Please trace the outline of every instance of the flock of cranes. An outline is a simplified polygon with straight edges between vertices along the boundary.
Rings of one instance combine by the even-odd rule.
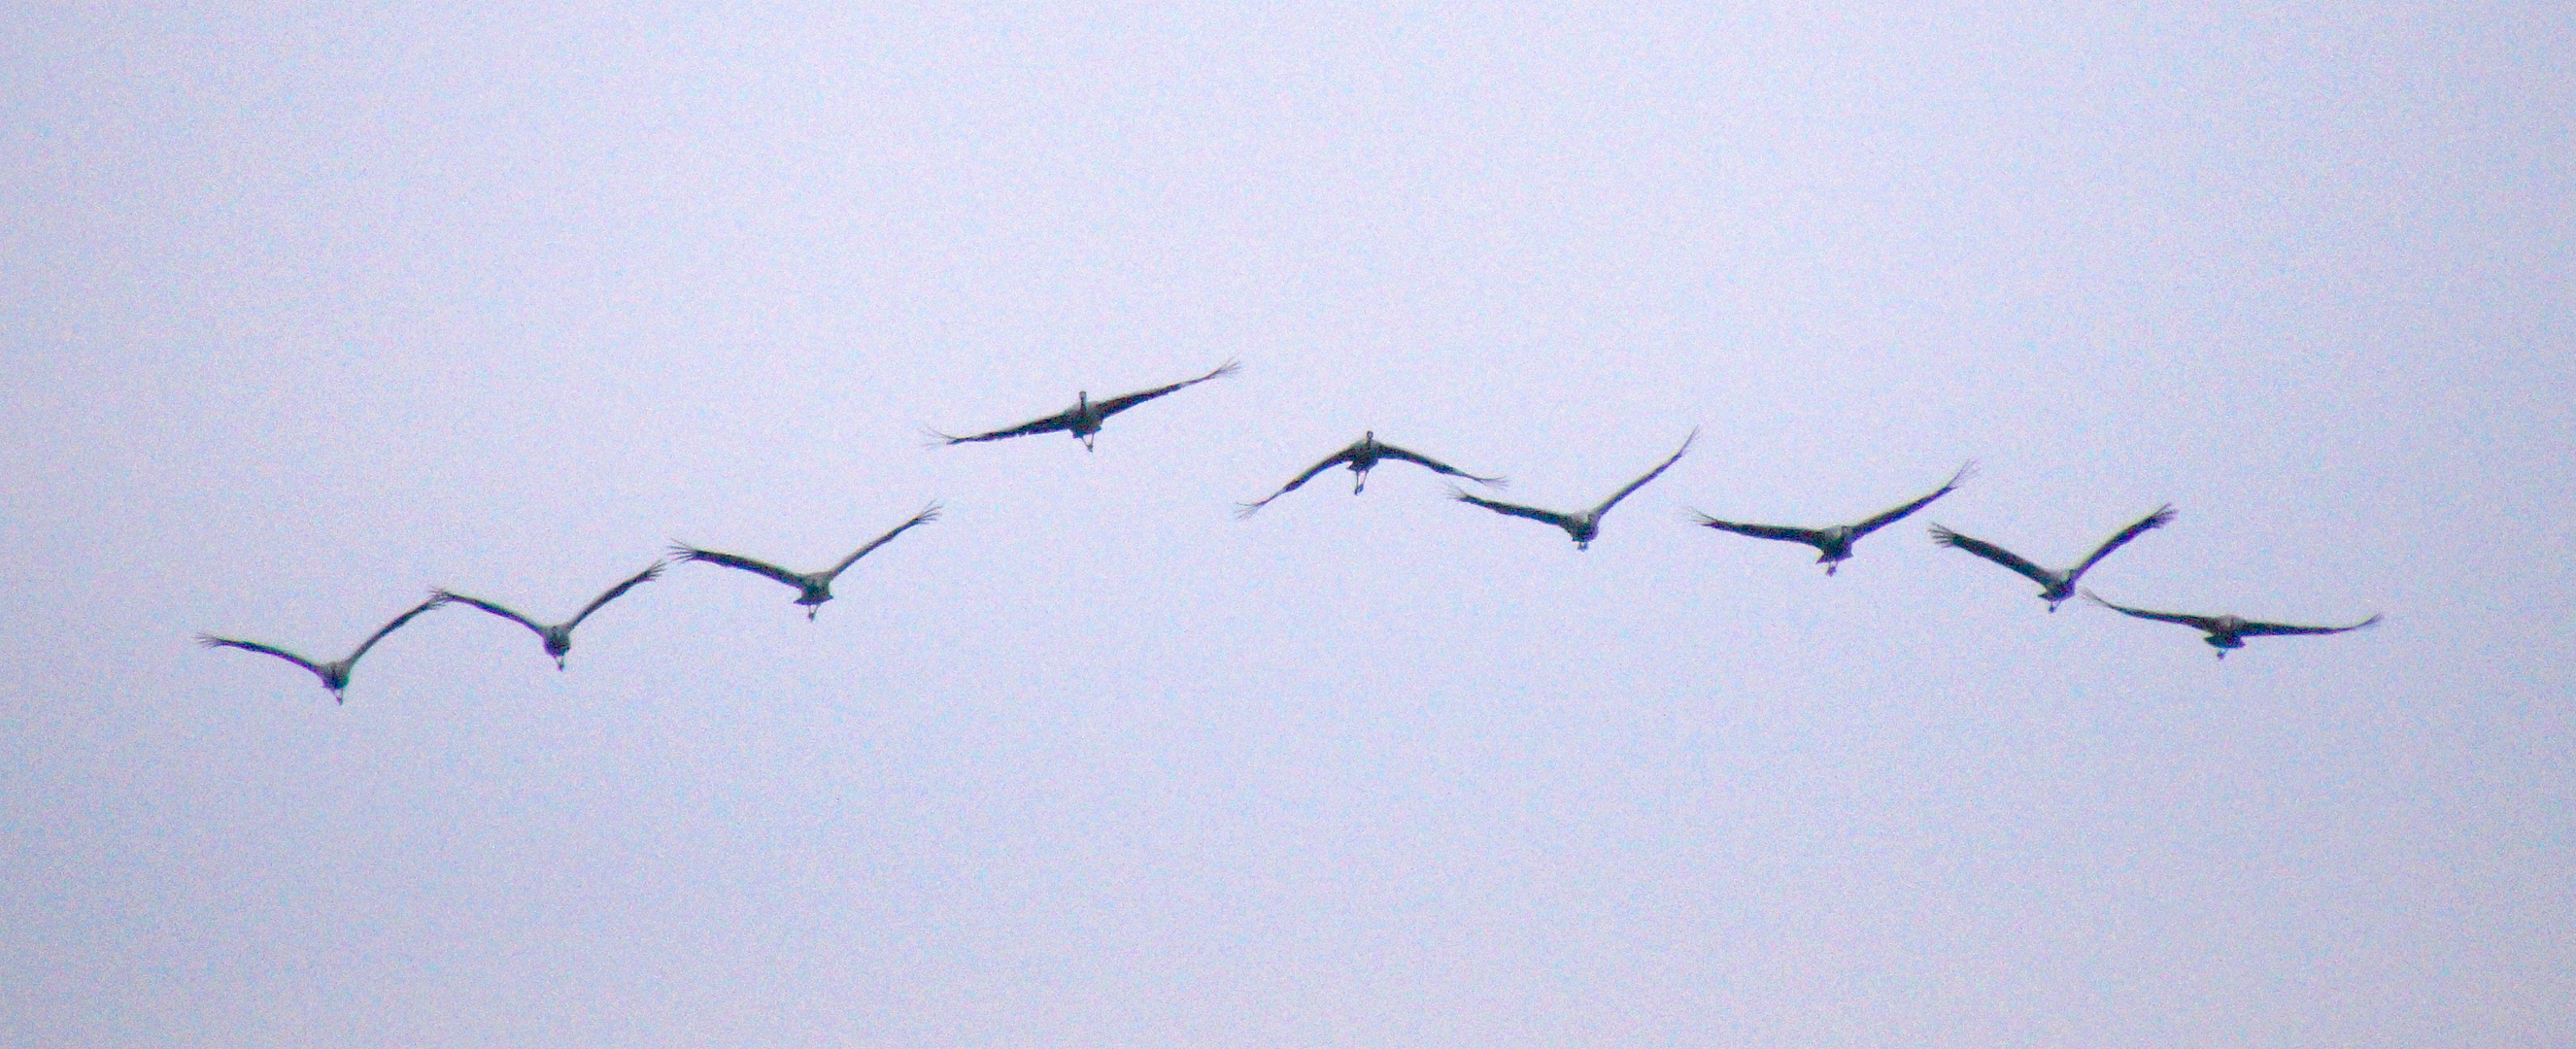
[[[209,635],[197,638],[204,646],[236,648],[277,657],[312,673],[341,702],[355,663],[387,635],[424,613],[449,603],[463,604],[519,624],[537,635],[545,653],[563,670],[575,628],[599,609],[664,572],[668,563],[660,560],[606,590],[564,623],[543,624],[501,604],[441,588],[377,629],[344,659],[323,663],[266,643]],[[1973,463],[1964,465],[1934,491],[1856,523],[1817,528],[1733,522],[1692,511],[1695,523],[1715,530],[1815,547],[1827,575],[1833,575],[1859,540],[1922,509],[1959,488],[1973,473]],[[2050,613],[2076,593],[2082,576],[2112,552],[2175,518],[2169,504],[2122,528],[2067,571],[2048,570],[2002,547],[1932,523],[1930,533],[1935,543],[1972,554],[2037,582]],[[1106,419],[1142,403],[1235,372],[1240,365],[1230,360],[1205,375],[1096,402],[1084,391],[1062,412],[1010,427],[961,437],[929,430],[935,446],[1066,431],[1091,450]],[[680,561],[702,562],[761,575],[796,589],[810,622],[831,595],[831,583],[858,561],[910,529],[937,519],[942,508],[935,502],[824,570],[802,574],[753,558],[675,543],[669,552]],[[1364,491],[1368,472],[1387,459],[1410,462],[1440,474],[1501,488],[1506,478],[1471,473],[1418,453],[1378,441],[1372,429],[1352,444],[1315,463],[1266,498],[1238,505],[1237,517],[1248,517],[1335,465],[1346,465],[1354,475],[1354,495]],[[1502,514],[1543,522],[1563,529],[1581,551],[1598,537],[1602,518],[1624,499],[1662,474],[1687,454],[1699,431],[1694,430],[1669,457],[1589,509],[1556,511],[1483,497],[1452,486],[1449,497]],[[2129,616],[2183,625],[2203,632],[2220,660],[2254,636],[2334,634],[2372,626],[2380,615],[2342,626],[2303,626],[2246,620],[2230,614],[2213,616],[2155,611],[2113,603],[2083,588],[2086,599]]]

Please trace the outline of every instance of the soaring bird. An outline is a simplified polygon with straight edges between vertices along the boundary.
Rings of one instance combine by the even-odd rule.
[[[2098,561],[2146,531],[2163,526],[2173,519],[2176,511],[2168,504],[2129,525],[2101,544],[2078,565],[2062,572],[2043,568],[2011,552],[1987,542],[1959,534],[1937,523],[1930,525],[1931,535],[1937,544],[1961,549],[2025,576],[2043,587],[2039,597],[2047,602],[2049,612],[2053,613],[2061,603],[2073,596],[2077,580]]]
[[[1396,459],[1416,463],[1442,475],[1461,477],[1492,486],[1507,486],[1506,478],[1499,476],[1480,476],[1468,473],[1423,455],[1375,440],[1372,429],[1356,442],[1316,463],[1287,483],[1272,495],[1256,502],[1239,504],[1237,517],[1248,517],[1273,500],[1298,488],[1318,474],[1337,464],[1346,463],[1355,476],[1354,495],[1363,492],[1368,472],[1385,459]]]
[[[658,560],[640,573],[617,584],[593,600],[569,621],[554,625],[540,624],[510,609],[488,601],[442,589],[434,591],[435,595],[447,600],[467,604],[526,627],[538,635],[547,654],[556,660],[560,672],[564,668],[566,655],[571,645],[571,631],[592,613],[637,585],[656,578],[664,568],[664,562]]]
[[[683,561],[702,561],[756,573],[800,589],[801,593],[794,603],[807,606],[809,622],[815,618],[820,604],[833,598],[829,588],[833,580],[856,561],[910,528],[938,518],[940,507],[934,502],[918,514],[853,552],[829,569],[814,573],[797,573],[757,560],[732,554],[705,550],[674,542],[671,551]]]
[[[2130,616],[2185,625],[2206,632],[2205,642],[2217,649],[2216,658],[2224,659],[2229,650],[2243,647],[2245,637],[2276,635],[2311,635],[2340,633],[2372,626],[2382,618],[2377,612],[2357,623],[2343,626],[2302,626],[2250,621],[2233,615],[2207,616],[2150,611],[2115,604],[2099,597],[2087,588],[2082,593],[2087,599]]]
[[[337,702],[345,703],[343,695],[355,663],[386,635],[423,613],[444,603],[444,596],[434,595],[427,600],[396,617],[373,633],[345,658],[332,663],[316,663],[296,653],[262,643],[200,634],[197,642],[206,647],[232,647],[271,655],[293,663],[315,674]]]
[[[1097,402],[1089,401],[1087,391],[1078,392],[1076,404],[1062,412],[1012,427],[969,436],[953,436],[934,430],[927,431],[934,444],[949,445],[968,442],[986,441],[1063,430],[1084,442],[1087,451],[1092,449],[1094,438],[1107,418],[1136,405],[1192,385],[1233,373],[1241,367],[1237,361],[1228,361],[1206,375]]]
[[[1573,512],[1559,512],[1478,497],[1453,486],[1449,493],[1452,498],[1488,509],[1498,513],[1541,521],[1563,528],[1581,550],[1588,550],[1589,543],[1598,535],[1600,519],[1620,501],[1662,473],[1685,454],[1698,433],[1696,427],[1675,452],[1653,469],[1620,489],[1594,508]]]
[[[1853,544],[1868,534],[1905,517],[1954,490],[1973,473],[1973,462],[1964,465],[1936,491],[1858,523],[1815,529],[1786,526],[1726,522],[1692,510],[1695,524],[1757,538],[1805,543],[1820,549],[1819,563],[1826,565],[1826,575],[1834,575],[1841,562],[1851,557]]]

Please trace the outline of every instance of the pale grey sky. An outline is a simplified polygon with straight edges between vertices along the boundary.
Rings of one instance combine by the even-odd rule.
[[[524,6],[489,15],[398,5],[22,7],[0,13],[0,477],[0,1043],[30,1046],[2565,1046],[2576,1027],[2576,388],[2576,27],[2549,5],[1794,5]],[[559,617],[681,540],[810,569],[940,499],[948,512],[854,566],[812,624],[774,582],[682,564],[585,623],[563,674],[522,629],[462,607],[424,615],[361,662],[343,707],[284,662],[191,643],[211,631],[334,657],[436,585]],[[1934,520],[2058,565],[2165,501],[2181,513],[2087,577],[2107,597],[2158,608],[2381,627],[2331,638],[2258,639],[2222,663],[2191,632],[2075,603],[2049,616],[2029,583],[1927,540]],[[1513,483],[1510,500],[1589,506],[1699,427],[1693,452],[1610,515],[1596,544],[1445,500],[1439,478],[1391,463],[1354,499],[1337,471],[1240,522],[1229,513],[1365,431]],[[1685,511],[1801,525],[1853,520],[1926,491],[1970,458],[1980,474],[1825,578],[1810,551],[1689,528]],[[1061,434],[927,451],[920,428],[986,429],[1202,372],[1232,357],[1244,370],[1114,418],[1090,455]]]

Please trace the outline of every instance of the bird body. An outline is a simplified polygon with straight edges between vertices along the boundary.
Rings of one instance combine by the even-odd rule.
[[[1298,488],[1318,474],[1337,464],[1346,464],[1355,476],[1354,496],[1363,492],[1368,472],[1383,460],[1396,459],[1416,463],[1443,475],[1461,477],[1497,487],[1508,485],[1504,477],[1474,475],[1414,452],[1375,440],[1373,430],[1364,432],[1363,437],[1349,446],[1314,464],[1271,495],[1256,502],[1240,504],[1237,517],[1248,517],[1272,501]]]
[[[2256,636],[2333,634],[2361,629],[2379,623],[2381,616],[2375,613],[2360,622],[2343,626],[2303,626],[2252,621],[2233,615],[2210,616],[2152,611],[2115,604],[2086,589],[2082,593],[2088,600],[2131,616],[2183,625],[2202,631],[2207,635],[2203,640],[2217,650],[2216,657],[2223,660],[2229,651],[2244,646],[2243,638]]]
[[[434,593],[447,600],[463,603],[521,624],[537,634],[547,654],[556,660],[559,671],[564,669],[566,656],[571,646],[571,631],[592,613],[634,587],[657,577],[664,568],[664,562],[657,560],[645,570],[617,584],[593,600],[570,620],[559,624],[542,624],[496,603],[440,589]]]
[[[2097,562],[2146,531],[2164,526],[2176,516],[2173,507],[2169,503],[2123,529],[2101,544],[2079,564],[2065,571],[2046,569],[2001,547],[1954,532],[1936,523],[1930,526],[1931,535],[1937,544],[1961,549],[2025,576],[2043,587],[2039,597],[2046,601],[2051,614],[2074,594],[2077,580]]]
[[[1094,439],[1107,418],[1144,402],[1239,370],[1239,362],[1229,361],[1203,376],[1095,402],[1089,399],[1086,391],[1079,391],[1074,405],[1059,413],[1015,426],[973,435],[954,436],[934,430],[927,431],[934,445],[987,441],[1048,432],[1067,431],[1084,443],[1087,451],[1093,448]]]
[[[1621,500],[1658,476],[1681,458],[1692,444],[1698,431],[1694,429],[1677,450],[1657,466],[1614,493],[1601,503],[1589,509],[1569,512],[1554,511],[1479,497],[1452,486],[1449,493],[1453,499],[1483,507],[1498,513],[1545,522],[1563,528],[1577,545],[1578,550],[1588,550],[1589,543],[1597,537],[1601,518]]]
[[[197,641],[205,647],[231,647],[271,655],[298,665],[316,675],[338,703],[345,703],[343,693],[348,684],[355,663],[385,636],[417,616],[444,603],[445,597],[434,595],[427,600],[403,613],[381,627],[366,639],[348,656],[335,662],[317,663],[298,654],[262,643],[200,634]]]
[[[1826,575],[1834,575],[1841,562],[1853,556],[1852,547],[1860,539],[1919,510],[1933,501],[1957,489],[1964,480],[1973,474],[1974,463],[1964,465],[1936,491],[1857,523],[1816,528],[1743,523],[1722,520],[1692,510],[1695,523],[1710,528],[1763,539],[1797,542],[1816,547],[1819,551],[1817,562],[1826,565]]]
[[[697,548],[676,542],[670,550],[681,560],[705,562],[752,572],[797,588],[801,591],[794,603],[808,607],[809,622],[814,619],[821,604],[832,599],[830,585],[834,579],[856,561],[910,528],[938,518],[940,506],[935,502],[918,514],[858,549],[827,570],[811,573],[799,573],[747,557]]]

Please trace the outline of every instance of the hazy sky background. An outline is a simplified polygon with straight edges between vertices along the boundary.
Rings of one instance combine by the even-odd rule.
[[[2576,25],[2555,5],[1252,5],[423,5],[20,5],[0,12],[0,747],[0,1040],[12,1046],[2570,1046],[2576,1015]],[[211,631],[334,657],[436,585],[560,618],[679,539],[812,569],[939,499],[949,511],[856,565],[809,624],[784,586],[684,564],[585,623],[563,674],[523,629],[461,607],[419,618],[360,663],[344,707],[282,661],[191,643]],[[1354,499],[1338,470],[1243,522],[1229,513],[1365,431],[1514,483],[1508,499],[1578,508],[1649,468],[1696,426],[1700,443],[1578,553],[1559,530],[1443,500],[1440,480],[1394,463]],[[1925,538],[1933,520],[2059,566],[2167,500],[2181,516],[2095,569],[2094,588],[2147,607],[2380,628],[2328,638],[2259,639],[2222,663],[2189,631],[2075,604],[2049,616],[2028,582]],[[1969,458],[1982,473],[1824,578],[1808,550],[1688,528],[1684,511],[1812,526],[1859,518],[1928,490]],[[1092,455],[1062,434],[925,451],[919,428],[987,429],[1200,373],[1231,357],[1245,369],[1113,419]]]

